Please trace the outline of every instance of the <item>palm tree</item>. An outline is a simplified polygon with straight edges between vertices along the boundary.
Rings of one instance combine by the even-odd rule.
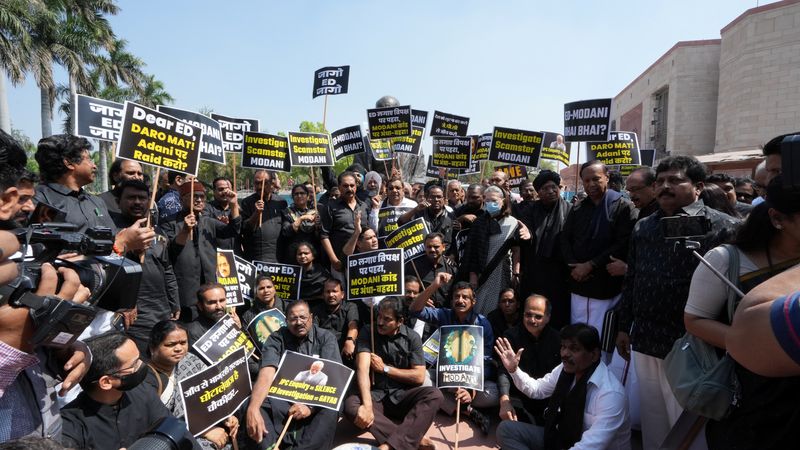
[[[158,105],[165,105],[174,102],[174,98],[165,90],[164,82],[156,79],[154,75],[145,75],[142,80],[142,87],[138,94],[137,98],[135,102],[147,107],[154,108]]]
[[[28,31],[31,18],[31,2],[24,0],[6,0],[0,3],[0,68],[14,85],[24,81],[28,56],[32,51],[32,41]],[[10,133],[11,129],[7,95],[4,77],[0,73],[0,129]]]

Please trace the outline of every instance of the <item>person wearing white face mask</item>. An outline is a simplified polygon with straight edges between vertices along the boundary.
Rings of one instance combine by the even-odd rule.
[[[476,291],[477,303],[475,308],[478,313],[486,315],[496,308],[500,291],[505,288],[518,286],[520,271],[520,263],[519,240],[529,240],[530,236],[523,224],[511,216],[511,207],[508,193],[496,186],[490,186],[484,192],[484,206],[485,214],[473,223],[469,237],[469,245],[466,250],[463,262],[464,268],[469,274],[470,283]]]

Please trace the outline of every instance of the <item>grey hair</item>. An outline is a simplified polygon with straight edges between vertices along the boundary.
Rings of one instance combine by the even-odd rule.
[[[490,193],[490,192],[494,192],[500,194],[501,198],[505,198],[505,192],[500,188],[494,185],[492,185],[484,189],[484,195],[486,195]]]

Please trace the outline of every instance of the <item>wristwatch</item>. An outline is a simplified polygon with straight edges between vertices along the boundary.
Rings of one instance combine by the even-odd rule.
[[[384,365],[383,372],[384,374],[388,375],[390,371],[390,367],[388,365]]]

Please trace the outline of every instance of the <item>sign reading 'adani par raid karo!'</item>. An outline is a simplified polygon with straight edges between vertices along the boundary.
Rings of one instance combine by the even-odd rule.
[[[327,134],[319,133],[289,132],[288,136],[292,167],[306,167],[333,166],[333,160],[331,156],[330,141],[330,136]]]
[[[641,161],[638,145],[637,133],[616,131],[609,133],[608,141],[602,142],[589,142],[587,145],[590,160],[595,159],[600,161],[607,165],[639,165]]]
[[[434,111],[431,127],[430,136],[466,136],[470,119],[466,117],[459,116],[438,111]]]
[[[250,397],[252,388],[246,352],[241,348],[217,363],[195,374],[180,380],[178,387],[180,391],[188,429],[193,436],[200,436],[215,425],[233,414]]]
[[[572,102],[564,105],[564,137],[566,142],[583,142],[606,141],[610,130],[612,99],[595,99]]]
[[[472,139],[469,137],[447,137],[435,136],[433,139],[432,154],[434,166],[442,168],[461,169],[469,169],[472,146]]]
[[[238,256],[234,255],[235,262],[237,273],[239,280],[239,285],[242,293],[242,297],[248,302],[254,301],[253,288],[255,285],[256,273],[256,269],[254,265]]]
[[[370,139],[388,139],[398,137],[411,135],[411,106],[392,106],[390,107],[376,108],[367,110]]]
[[[227,152],[241,152],[243,145],[245,132],[255,132],[259,131],[259,121],[255,119],[234,118],[212,113],[211,118],[219,122],[222,130],[222,140],[223,150]]]
[[[565,142],[563,135],[550,132],[543,132],[543,139],[541,157],[543,159],[558,161],[568,166],[570,163],[570,149],[569,144]]]
[[[424,218],[419,218],[406,223],[397,229],[386,237],[385,243],[387,247],[392,248],[402,249],[404,253],[404,261],[409,262],[423,255],[424,253],[424,239],[430,233]]]
[[[122,126],[122,121],[124,105],[120,103],[87,96],[78,94],[76,100],[77,105],[74,128],[74,133],[79,136],[94,139],[115,142],[118,140],[120,131]]]
[[[217,283],[223,286],[226,292],[226,306],[230,307],[235,306],[244,305],[244,299],[240,287],[238,274],[235,270],[236,266],[233,250],[229,250],[217,249],[217,256],[216,254],[217,264],[216,271]]]
[[[509,176],[509,185],[512,189],[515,188],[519,188],[523,181],[527,180],[527,169],[525,166],[515,165],[504,165],[500,166],[497,166],[493,169],[496,171],[501,171],[505,173]]]
[[[254,317],[247,326],[248,333],[259,349],[263,346],[269,336],[286,324],[285,316],[278,308],[274,308],[262,312]]]
[[[230,315],[225,314],[217,323],[199,338],[192,346],[197,352],[207,363],[212,364],[226,357],[240,348],[244,348],[248,356],[252,354],[255,349],[252,342]]]
[[[163,168],[191,175],[196,175],[199,163],[199,151],[202,132],[200,128],[158,111],[130,102],[125,102],[122,128],[117,146],[117,157]]]
[[[495,127],[492,136],[492,142],[489,154],[489,160],[534,167],[538,166],[541,152],[542,138],[542,133],[538,132],[506,128],[499,127]]]
[[[396,230],[399,226],[397,222],[401,216],[412,209],[411,207],[396,207],[388,206],[380,209],[378,213],[378,226],[377,233],[378,237],[383,237],[387,236],[392,232]]]
[[[437,368],[437,388],[455,388],[474,389],[483,392],[484,364],[483,327],[471,325],[452,325],[440,327],[440,335]]]
[[[366,148],[364,141],[364,135],[359,124],[337,130],[331,133],[331,143],[332,143],[334,159],[338,161],[347,156],[353,155],[365,152]]]
[[[309,356],[287,350],[282,356],[278,368],[268,392],[269,397],[281,399],[293,403],[300,403],[312,406],[317,406],[338,411],[341,405],[353,376],[354,371],[339,363],[330,360]]]
[[[185,122],[201,128],[202,132],[202,140],[200,146],[200,159],[220,164],[225,164],[225,153],[223,150],[221,137],[222,133],[219,122],[197,112],[189,111],[158,104],[157,110],[177,118]]]
[[[257,272],[271,277],[276,291],[276,296],[288,300],[300,300],[300,284],[302,277],[302,267],[295,265],[289,265],[277,263],[272,263],[260,261],[253,261]]]
[[[247,168],[264,169],[276,171],[290,172],[291,168],[287,138],[280,136],[263,133],[251,132],[246,132],[244,140],[242,161],[241,166]]]
[[[425,128],[417,126],[413,126],[411,135],[409,136],[395,138],[391,140],[392,146],[392,152],[397,153],[403,153],[420,156],[421,144]]]
[[[348,275],[347,282],[347,300],[352,300],[382,296],[404,296],[404,271],[403,250],[394,248],[389,248],[351,255],[347,257],[347,271]]]
[[[324,67],[315,71],[312,98],[315,98],[321,95],[333,95],[344,94],[348,92],[349,76],[350,65],[342,66]]]

